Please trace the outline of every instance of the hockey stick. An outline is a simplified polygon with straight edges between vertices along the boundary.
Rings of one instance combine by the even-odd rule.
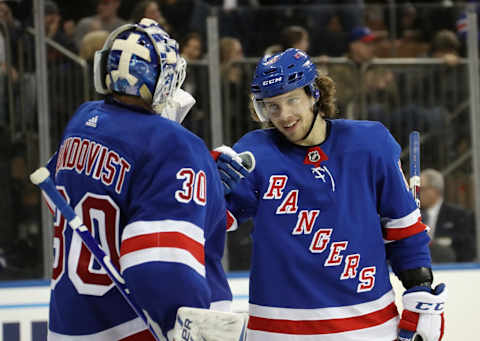
[[[410,171],[409,175],[410,189],[412,193],[416,203],[417,207],[420,207],[420,184],[421,186],[420,177],[420,133],[417,131],[412,131],[409,136],[409,161]],[[412,339],[414,341],[423,341],[423,337],[415,333]]]
[[[420,152],[420,135],[418,131],[412,131],[409,136],[409,155],[410,171],[409,175],[410,177],[409,181],[410,188],[418,208],[420,206]]]
[[[125,282],[121,275],[111,261],[109,257],[99,246],[97,242],[92,236],[86,226],[82,223],[81,218],[77,216],[72,208],[61,195],[58,191],[53,181],[47,168],[41,167],[30,175],[30,179],[32,183],[40,187],[52,201],[66,219],[71,228],[81,236],[82,241],[98,262],[107,273],[109,277],[114,283],[123,297],[136,313],[145,323],[149,330],[157,341],[166,341],[161,333],[160,328],[153,325],[153,321],[149,320],[143,311],[138,305],[134,299],[130,294]]]

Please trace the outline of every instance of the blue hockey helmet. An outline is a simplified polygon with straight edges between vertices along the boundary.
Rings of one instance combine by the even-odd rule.
[[[126,95],[137,96],[150,104],[155,112],[161,113],[168,101],[182,85],[185,75],[186,62],[179,54],[178,43],[167,34],[155,21],[148,19],[143,19],[137,24],[127,24],[120,27],[110,34],[102,50],[96,52],[94,64],[94,74],[96,91],[102,94],[116,93]]]
[[[255,110],[261,121],[268,121],[269,117],[264,112],[258,104],[263,99],[280,95],[289,92],[298,88],[309,87],[311,95],[315,98],[315,100],[319,98],[319,91],[315,83],[317,74],[317,70],[315,65],[304,51],[297,49],[291,48],[280,53],[262,58],[256,68],[251,86],[252,98]]]

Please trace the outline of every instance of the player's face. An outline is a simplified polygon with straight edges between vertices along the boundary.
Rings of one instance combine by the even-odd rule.
[[[303,88],[299,88],[278,96],[263,99],[263,107],[273,125],[289,140],[294,143],[295,143],[303,139],[310,128],[314,116],[312,108],[313,108],[314,101],[312,97],[308,96]]]

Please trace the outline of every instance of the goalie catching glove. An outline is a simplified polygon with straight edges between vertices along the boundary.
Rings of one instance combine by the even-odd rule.
[[[416,286],[409,289],[404,292],[402,300],[404,309],[402,315],[399,325],[399,341],[414,341],[419,340],[418,336],[424,341],[441,341],[444,333],[444,305],[447,298],[447,291],[444,283],[438,285],[433,289],[423,286]]]
[[[255,159],[252,153],[247,151],[246,152],[238,153],[230,147],[224,145],[214,149],[211,154],[217,164],[217,166],[224,189],[224,193],[225,195],[229,194],[237,183],[243,178],[249,175],[249,174],[255,167]]]

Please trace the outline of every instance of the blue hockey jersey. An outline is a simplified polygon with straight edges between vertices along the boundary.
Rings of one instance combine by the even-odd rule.
[[[248,340],[300,341],[311,340],[374,340],[391,341],[397,338],[398,314],[390,281],[388,262],[396,272],[422,266],[430,267],[427,229],[420,219],[420,213],[409,190],[399,163],[400,147],[385,127],[379,123],[364,121],[328,120],[328,138],[319,146],[303,147],[290,143],[275,129],[257,130],[247,134],[234,145],[236,152],[251,151],[256,157],[256,169],[237,186],[227,198],[229,211],[241,222],[252,216],[254,223],[252,232],[253,251],[250,281]]]
[[[221,263],[225,239],[225,204],[222,187],[215,164],[202,140],[177,123],[147,112],[140,112],[111,101],[87,102],[79,108],[67,126],[58,151],[50,161],[48,167],[58,188],[120,271],[137,302],[160,327],[164,335],[173,328],[177,309],[181,306],[188,306],[213,309],[228,306],[232,297]],[[67,226],[64,218],[56,211],[54,231],[54,261],[49,319],[49,340],[153,340],[142,320],[138,318],[76,234]]]

